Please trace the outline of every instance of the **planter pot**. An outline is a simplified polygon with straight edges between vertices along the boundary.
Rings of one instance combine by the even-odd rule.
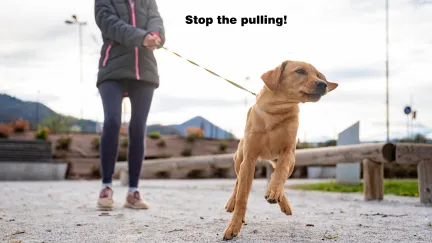
[[[26,181],[33,180],[31,181],[54,180],[63,180],[66,178],[67,166],[67,162],[12,162],[2,161],[0,164],[0,181]]]

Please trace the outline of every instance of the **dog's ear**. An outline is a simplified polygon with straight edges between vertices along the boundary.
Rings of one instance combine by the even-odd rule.
[[[328,92],[329,92],[337,88],[338,87],[338,83],[328,82],[327,80],[327,88]]]
[[[327,92],[329,92],[337,88],[338,86],[338,84],[336,83],[331,82],[327,81],[326,77],[320,72],[319,71],[318,78],[319,78],[326,82],[327,84]]]
[[[261,78],[266,86],[272,91],[274,91],[277,89],[278,85],[282,78],[282,74],[288,62],[289,61],[284,61],[284,62],[279,65],[279,66],[272,70],[270,70],[262,74]]]

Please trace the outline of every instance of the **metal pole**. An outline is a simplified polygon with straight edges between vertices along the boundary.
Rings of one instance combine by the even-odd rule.
[[[79,28],[79,46],[80,62],[80,84],[82,84],[83,80],[83,74],[82,69],[83,57],[82,53],[83,53],[82,49],[83,45],[82,36],[82,25],[84,25],[84,23],[80,23],[78,24]]]
[[[388,0],[386,0],[386,127],[387,141],[388,143],[390,139],[389,124],[389,47],[388,49],[389,43],[389,16],[388,12],[389,6]]]
[[[84,22],[80,22],[77,17],[76,15],[72,15],[72,19],[74,20],[66,20],[65,23],[70,25],[72,24],[76,24],[78,25],[79,39],[79,55],[80,75],[80,86],[82,86],[83,80],[83,47],[82,30],[82,26],[86,25],[88,23]],[[83,118],[83,106],[81,102],[80,108],[80,112],[81,128],[83,131],[85,124]],[[82,103],[83,101],[83,99],[79,99],[81,100]]]
[[[80,88],[84,88],[82,87],[83,79],[83,49],[82,30],[82,26],[86,24],[84,23],[78,23],[79,31],[79,46],[80,64]],[[82,133],[85,129],[84,126],[83,113],[83,109],[82,100],[84,99],[81,99],[80,111],[81,125],[81,131]]]
[[[410,115],[411,115],[410,118],[410,125],[409,123],[410,129],[409,127],[410,131],[410,136],[413,140],[415,135],[413,129],[413,121],[412,117],[415,109],[414,110],[413,103],[413,97],[411,94],[410,99],[410,107],[411,107],[413,111]]]
[[[40,90],[38,90],[37,106],[37,124],[36,128],[37,130],[40,124],[40,110],[39,112],[40,108]]]
[[[409,140],[410,139],[409,126],[409,114],[407,114],[407,139]]]

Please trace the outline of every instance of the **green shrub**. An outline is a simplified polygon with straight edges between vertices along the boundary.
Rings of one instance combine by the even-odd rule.
[[[228,146],[228,142],[225,140],[221,140],[219,145],[219,149],[221,152],[225,152]]]
[[[312,144],[306,143],[297,143],[296,145],[296,149],[305,149],[310,148],[314,148],[316,147]]]
[[[90,173],[92,177],[92,178],[96,179],[100,179],[101,177],[101,170],[99,165],[92,164],[90,169]]]
[[[127,161],[128,153],[128,151],[124,150],[119,150],[118,153],[117,157],[117,161]]]
[[[61,136],[56,142],[56,149],[59,150],[64,150],[68,151],[72,142],[72,137],[68,136]]]
[[[194,134],[190,134],[186,136],[186,140],[187,142],[192,144],[193,143],[198,139],[198,136]]]
[[[94,137],[91,142],[92,148],[93,150],[98,151],[100,150],[100,137]]]
[[[68,156],[67,152],[63,151],[55,151],[53,154],[53,159],[67,159],[68,157]]]
[[[23,133],[28,130],[29,130],[30,125],[28,121],[21,119],[17,119],[11,124],[13,124],[13,128],[15,133]]]
[[[188,157],[192,155],[192,149],[188,147],[184,148],[181,152],[181,155],[185,157]]]
[[[42,129],[38,129],[35,134],[35,138],[39,140],[44,140],[44,141],[48,140],[49,130],[48,128],[44,128]]]
[[[157,143],[157,145],[156,143],[157,147],[161,148],[165,148],[166,146],[166,141],[164,139],[160,139]]]
[[[9,138],[10,134],[12,133],[13,129],[9,124],[0,124],[0,138]]]
[[[147,135],[152,139],[157,139],[161,138],[161,135],[159,131],[154,131],[156,132],[152,132]]]
[[[128,148],[129,144],[129,137],[125,136],[127,137],[123,137],[120,142],[121,149],[122,148]]]

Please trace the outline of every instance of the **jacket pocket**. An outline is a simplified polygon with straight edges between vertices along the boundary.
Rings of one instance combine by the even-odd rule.
[[[109,59],[110,54],[113,44],[113,42],[111,41],[108,46],[105,52],[105,54],[103,62],[103,67],[106,67],[107,64]]]

